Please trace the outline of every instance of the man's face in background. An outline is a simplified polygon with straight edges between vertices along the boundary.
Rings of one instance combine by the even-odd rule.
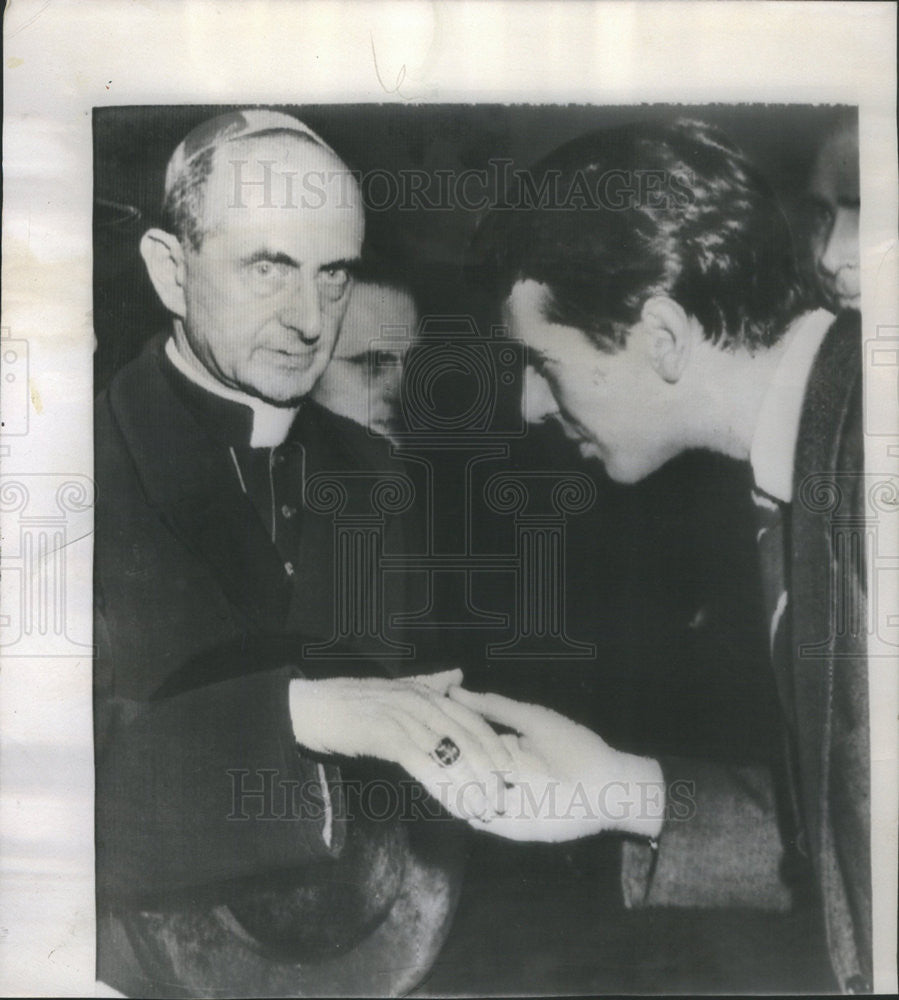
[[[329,361],[351,288],[350,268],[360,253],[364,222],[358,190],[341,161],[327,149],[291,136],[273,136],[228,144],[219,150],[205,189],[204,234],[200,248],[184,247],[184,313],[181,326],[191,351],[207,370],[224,385],[278,404],[291,404],[308,393]]]
[[[349,418],[377,433],[389,436],[400,426],[401,383],[404,361],[417,331],[418,313],[413,297],[407,291],[376,282],[358,281],[352,289],[332,358],[313,390],[313,398],[332,411]]]
[[[813,211],[811,246],[817,280],[825,298],[833,309],[860,307],[859,220],[859,163],[857,126],[845,126],[827,139],[818,154],[811,180],[809,192]]]

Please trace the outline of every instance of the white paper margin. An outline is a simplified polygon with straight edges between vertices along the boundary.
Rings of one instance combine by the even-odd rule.
[[[867,402],[877,428],[899,428],[897,378],[899,337],[895,107],[896,83],[896,7],[891,3],[574,3],[504,2],[293,3],[288,0],[120,0],[11,0],[4,22],[3,332],[16,373],[27,353],[27,395],[15,380],[3,384],[4,416],[26,399],[27,433],[2,437],[3,474],[91,476],[92,106],[134,104],[370,102],[758,102],[859,104],[861,128],[864,337],[869,356],[887,360],[867,371]],[[6,994],[78,996],[112,992],[94,981],[93,806],[90,629],[91,539],[65,538],[67,565],[84,584],[65,612],[72,654],[3,658],[0,682],[0,847],[0,988]],[[895,992],[897,832],[897,663],[895,646],[874,640],[871,672],[876,992]],[[881,433],[866,436],[867,470],[896,473],[899,437]],[[899,609],[896,563],[876,583],[885,608]],[[883,553],[899,555],[898,517],[888,518]]]

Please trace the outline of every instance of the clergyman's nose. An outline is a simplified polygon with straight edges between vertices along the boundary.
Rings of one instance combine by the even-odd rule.
[[[528,423],[537,424],[558,416],[559,409],[548,383],[529,365],[526,370],[523,388],[521,405],[523,418]]]
[[[304,343],[310,345],[314,344],[320,339],[322,332],[322,312],[317,291],[313,288],[302,288],[292,292],[286,300],[280,312],[279,317],[282,324],[296,332]]]

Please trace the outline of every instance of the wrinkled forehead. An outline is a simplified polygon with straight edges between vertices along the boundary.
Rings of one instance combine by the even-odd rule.
[[[818,154],[812,178],[811,189],[813,193],[833,204],[853,204],[859,201],[859,157],[857,128],[848,127],[833,134],[826,140]]]
[[[334,354],[339,358],[355,357],[368,351],[376,340],[378,348],[398,354],[405,354],[411,346],[417,331],[418,311],[412,295],[404,290],[360,280],[354,285],[343,321]]]

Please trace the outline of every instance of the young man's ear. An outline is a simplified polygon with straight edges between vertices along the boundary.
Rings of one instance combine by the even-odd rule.
[[[183,319],[186,311],[184,288],[185,263],[183,250],[177,237],[158,228],[147,230],[140,241],[140,251],[152,283],[161,301],[170,312]]]
[[[650,363],[659,376],[665,381],[672,384],[679,381],[689,360],[693,336],[693,328],[689,317],[678,303],[666,296],[654,296],[645,301],[641,314],[641,323],[643,327]]]

